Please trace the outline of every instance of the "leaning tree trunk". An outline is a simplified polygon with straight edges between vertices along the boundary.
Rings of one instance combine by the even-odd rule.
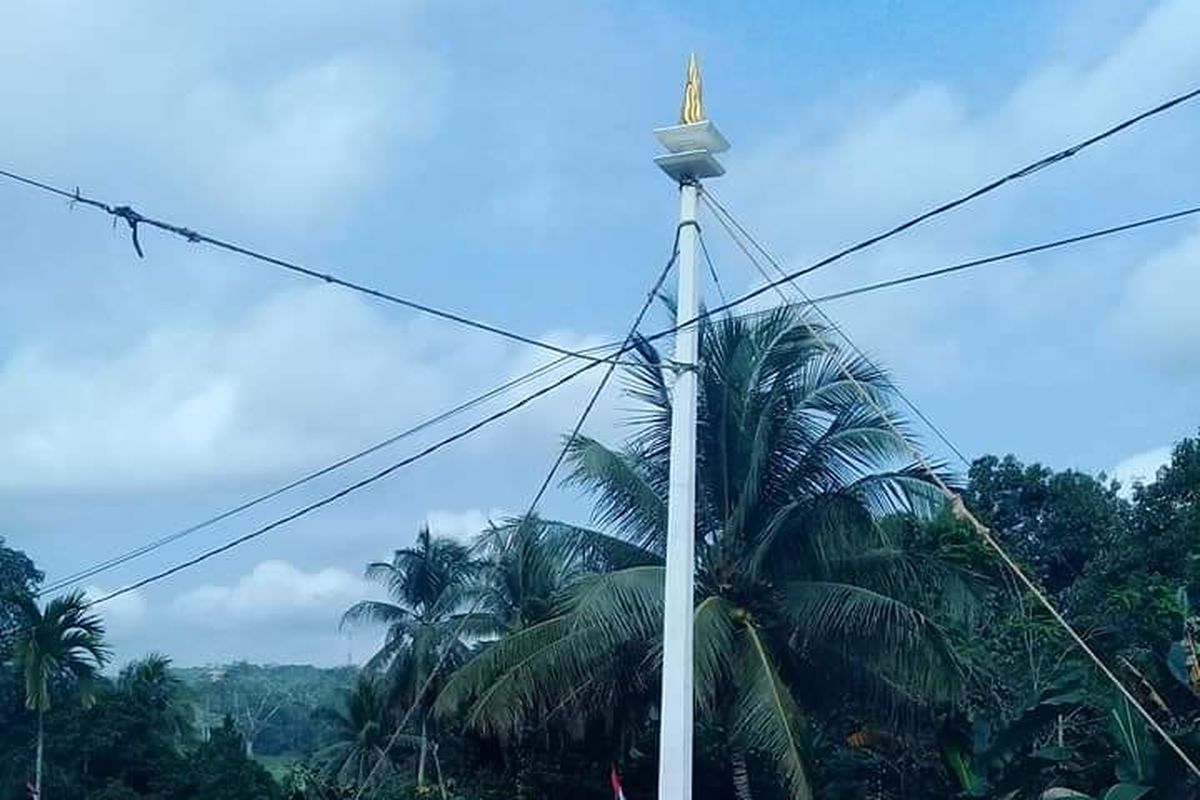
[[[428,751],[427,717],[423,715],[421,723],[421,729],[419,751],[417,779],[417,784],[418,788],[424,788],[425,784],[427,755]]]
[[[36,800],[41,800],[44,754],[44,709],[39,708],[38,713],[37,741],[36,746],[35,779],[35,785],[34,785]]]

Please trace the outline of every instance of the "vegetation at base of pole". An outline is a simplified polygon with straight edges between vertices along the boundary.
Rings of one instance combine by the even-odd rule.
[[[712,321],[701,332],[696,553],[696,797],[714,800],[963,798],[1157,800],[1200,797],[1184,767],[966,526],[956,520],[890,428],[904,425],[883,375],[862,360],[825,353],[793,310]],[[625,377],[630,417],[618,443],[582,437],[570,444],[567,487],[591,499],[590,517],[497,519],[470,544],[397,528],[393,557],[366,567],[387,597],[353,605],[343,622],[382,634],[383,647],[361,668],[231,665],[181,668],[153,653],[118,668],[110,662],[101,606],[90,610],[77,594],[37,602],[42,575],[28,557],[0,544],[0,800],[27,798],[41,766],[42,800],[243,800],[608,798],[614,763],[629,800],[653,798],[655,788],[670,382],[658,351],[644,343]],[[1023,463],[1013,456],[978,458],[960,481],[965,501],[1184,750],[1200,756],[1200,438],[1187,437],[1151,483],[1123,488],[1105,477]],[[872,394],[889,418],[861,399],[847,372]]]

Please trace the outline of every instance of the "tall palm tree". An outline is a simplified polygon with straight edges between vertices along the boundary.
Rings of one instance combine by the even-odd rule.
[[[903,422],[888,409],[886,377],[863,360],[828,353],[794,309],[780,309],[751,318],[724,318],[703,329],[699,375],[698,470],[696,530],[695,690],[702,721],[726,734],[730,773],[739,794],[746,794],[745,757],[753,753],[773,763],[790,797],[811,797],[804,742],[807,718],[846,701],[887,717],[950,697],[959,687],[960,665],[940,625],[926,613],[932,599],[960,608],[966,601],[950,571],[890,545],[877,521],[890,513],[930,512],[940,500],[914,464],[892,426],[903,431]],[[467,722],[482,731],[505,736],[571,702],[585,711],[618,706],[631,692],[646,695],[645,676],[660,668],[671,392],[659,353],[644,343],[626,390],[638,406],[631,419],[632,437],[617,450],[585,437],[571,443],[572,482],[595,497],[594,527],[575,526],[576,534],[622,568],[585,577],[549,618],[507,637],[472,660],[451,679],[438,699],[440,713],[467,709]],[[863,402],[859,387],[870,393],[874,403]]]
[[[374,623],[387,626],[383,644],[366,664],[366,670],[384,674],[389,688],[389,703],[398,717],[412,708],[419,739],[417,781],[419,787],[425,787],[430,733],[429,710],[438,685],[425,686],[439,661],[443,662],[437,675],[445,675],[467,659],[467,637],[494,634],[498,625],[487,614],[468,614],[464,600],[467,584],[478,569],[468,547],[452,539],[433,536],[427,526],[422,528],[413,547],[395,550],[391,561],[369,563],[365,576],[381,585],[387,590],[388,600],[365,600],[355,604],[343,616],[343,625]]]
[[[26,707],[37,714],[37,732],[35,778],[34,788],[38,797],[42,797],[45,731],[44,718],[51,705],[51,684],[54,679],[62,677],[73,679],[77,684],[82,704],[86,709],[94,700],[94,690],[99,671],[108,660],[109,650],[104,643],[104,627],[99,617],[92,612],[83,592],[77,591],[54,599],[41,609],[32,597],[17,597],[21,625],[14,658],[24,674]]]

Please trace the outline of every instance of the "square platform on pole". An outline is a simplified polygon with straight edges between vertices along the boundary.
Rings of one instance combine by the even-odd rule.
[[[712,153],[720,153],[729,149],[729,143],[709,119],[694,123],[683,124],[655,129],[654,134],[665,148],[672,153],[680,153],[688,151],[703,150]]]
[[[725,173],[725,169],[708,150],[691,150],[682,152],[665,154],[655,157],[654,162],[675,181],[696,180],[719,177]]]

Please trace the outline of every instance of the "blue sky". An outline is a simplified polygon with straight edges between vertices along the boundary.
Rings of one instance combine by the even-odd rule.
[[[28,2],[12,4],[0,34],[0,95],[8,111],[0,135],[0,164],[274,253],[573,347],[618,337],[667,252],[676,210],[674,189],[653,166],[652,127],[673,122],[687,50],[701,55],[709,110],[733,144],[715,191],[787,264],[801,265],[1200,83],[1199,10],[1193,3],[717,3],[358,3],[331,14],[326,3],[203,4]],[[143,261],[106,218],[19,187],[0,184],[0,534],[35,557],[52,579],[196,520],[391,433],[538,364],[546,355],[147,231]],[[1146,473],[1170,442],[1197,431],[1200,402],[1200,227],[1186,222],[970,274],[835,303],[828,308],[967,453],[1010,452],[1059,467]],[[361,565],[410,540],[421,520],[463,537],[490,515],[522,509],[591,386],[582,383],[338,506],[110,606],[106,613],[122,658],[158,648],[189,664],[232,658],[332,663],[364,655],[372,636],[337,634],[337,614],[362,592]],[[817,294],[1195,204],[1200,107],[1178,109],[1039,175],[812,276],[805,288]],[[109,590],[278,515],[447,433],[443,429],[102,577],[91,590]],[[756,277],[710,223],[707,233],[727,292],[754,287]],[[609,396],[589,431],[615,437],[622,402]],[[583,515],[581,500],[560,489],[546,501],[549,513]]]

